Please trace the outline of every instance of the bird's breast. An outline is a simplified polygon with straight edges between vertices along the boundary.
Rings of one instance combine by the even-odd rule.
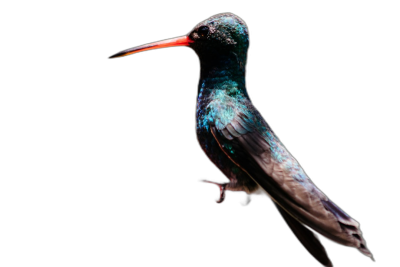
[[[196,116],[196,128],[197,138],[200,145],[203,150],[212,162],[225,174],[229,177],[232,171],[235,171],[238,167],[230,161],[224,153],[220,148],[217,142],[213,136],[211,132],[211,128],[218,120],[221,115],[222,106],[224,105],[224,102],[219,99],[215,96],[224,92],[218,92],[215,90],[200,88],[197,101]],[[221,110],[217,110],[212,107],[219,103]]]

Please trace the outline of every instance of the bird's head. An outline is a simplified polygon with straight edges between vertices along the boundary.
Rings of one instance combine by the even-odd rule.
[[[120,57],[143,51],[161,48],[177,46],[188,46],[195,50],[201,60],[214,59],[233,54],[241,58],[246,55],[249,44],[248,30],[244,21],[237,16],[231,13],[222,13],[213,16],[199,23],[189,34],[179,37],[165,40],[131,48],[120,52],[110,57],[111,58]]]
[[[211,17],[201,22],[188,34],[188,38],[194,42],[189,45],[196,51],[201,60],[204,57],[214,57],[228,53],[234,52],[235,53],[247,52],[249,41],[248,30],[244,21],[237,16],[231,13],[223,13]]]

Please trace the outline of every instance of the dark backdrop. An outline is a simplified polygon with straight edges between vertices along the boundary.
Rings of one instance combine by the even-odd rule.
[[[64,40],[75,53],[60,54],[59,62],[70,65],[62,71],[60,100],[65,103],[62,114],[66,148],[65,186],[68,190],[65,204],[71,215],[64,218],[68,229],[77,238],[72,252],[88,256],[88,261],[106,262],[111,266],[133,264],[143,261],[190,266],[200,261],[209,264],[233,264],[241,262],[249,266],[259,265],[272,266],[319,266],[297,242],[267,199],[255,198],[250,206],[245,208],[239,204],[245,199],[241,193],[227,193],[227,201],[220,206],[213,202],[218,196],[217,187],[197,183],[199,178],[222,179],[221,175],[204,156],[195,139],[194,126],[198,64],[196,55],[186,47],[152,51],[121,59],[107,60],[109,55],[130,47],[186,34],[199,22],[217,13],[232,12],[245,20],[250,30],[251,40],[248,68],[248,90],[255,105],[260,110],[291,154],[295,157],[315,184],[338,205],[359,222],[368,246],[377,259],[376,265],[356,251],[323,240],[335,266],[380,266],[388,257],[390,233],[385,233],[385,226],[390,230],[391,215],[383,208],[389,200],[384,198],[385,163],[390,166],[390,159],[381,160],[384,155],[380,148],[388,145],[380,132],[386,123],[382,115],[390,112],[381,107],[387,96],[379,91],[387,74],[381,67],[381,34],[378,23],[382,16],[373,6],[280,6],[216,5],[210,2],[191,2],[183,6],[172,3],[115,3],[103,5],[76,7],[66,21],[67,36]]]

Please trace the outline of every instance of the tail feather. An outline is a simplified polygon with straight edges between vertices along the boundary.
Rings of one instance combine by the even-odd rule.
[[[312,256],[317,260],[323,265],[327,267],[333,267],[333,266],[327,254],[325,249],[321,243],[318,238],[313,232],[308,229],[301,223],[289,214],[283,209],[279,205],[275,204],[277,208],[285,220],[288,225],[295,235]]]

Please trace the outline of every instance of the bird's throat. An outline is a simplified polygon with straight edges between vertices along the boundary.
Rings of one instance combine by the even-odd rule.
[[[246,63],[245,58],[239,57],[234,53],[231,53],[223,57],[214,58],[210,57],[205,60],[201,60],[201,70],[199,86],[199,92],[201,88],[206,89],[210,89],[229,90],[235,87],[235,90],[238,90],[246,94],[245,83],[245,65]]]

